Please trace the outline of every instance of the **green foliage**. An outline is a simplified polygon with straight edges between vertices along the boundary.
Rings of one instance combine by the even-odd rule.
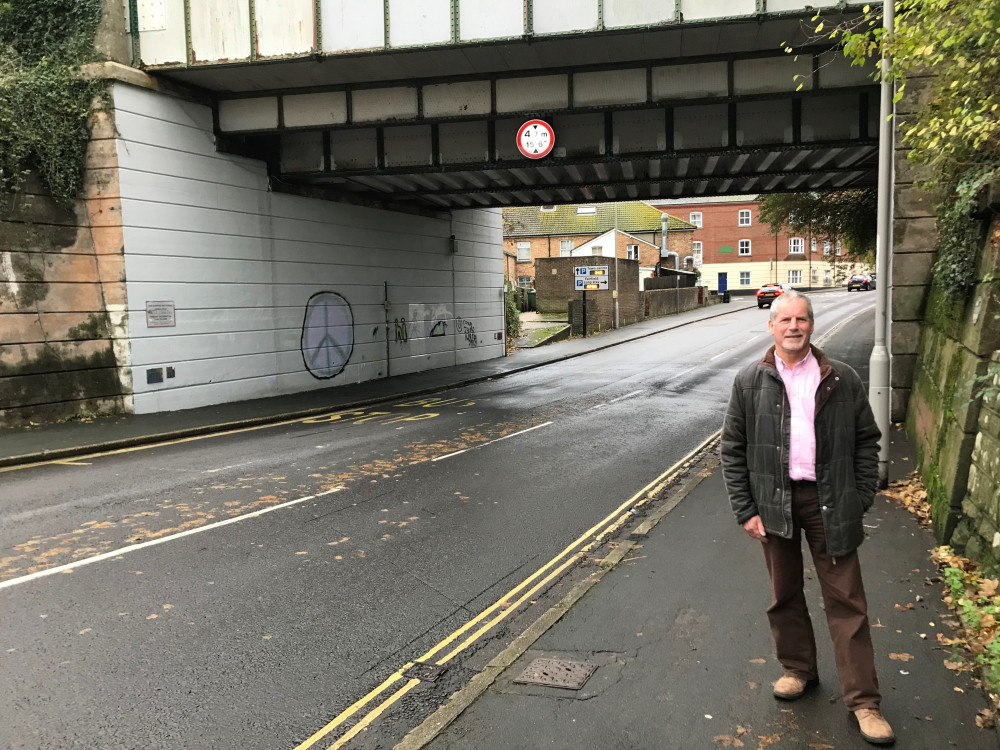
[[[505,292],[505,332],[508,348],[512,346],[521,333],[520,311],[518,307],[516,288],[509,282],[507,282]]]
[[[893,30],[882,29],[881,8],[865,7],[861,16],[850,22],[826,29],[818,13],[813,19],[813,35],[840,45],[846,57],[856,65],[877,57],[881,63],[875,77],[888,76],[895,85],[895,102],[901,100],[913,75],[931,75],[920,83],[923,90],[913,92],[912,114],[902,115],[900,129],[911,160],[930,166],[929,175],[920,186],[938,195],[938,258],[934,270],[934,284],[946,293],[964,299],[976,281],[977,263],[982,239],[981,228],[970,215],[977,195],[986,183],[1000,175],[1000,0],[896,0]]]
[[[21,187],[27,172],[34,170],[40,174],[55,199],[65,205],[74,199],[82,189],[86,149],[90,134],[87,119],[93,100],[103,92],[101,82],[82,80],[78,74],[79,64],[95,59],[94,38],[101,16],[101,0],[14,0],[0,4],[0,191],[15,191]]]
[[[877,192],[871,188],[823,193],[810,192],[762,195],[756,198],[760,203],[760,220],[770,225],[772,234],[778,234],[785,227],[794,232],[806,232],[819,239],[840,240],[846,253],[851,259],[874,264],[877,222]]]

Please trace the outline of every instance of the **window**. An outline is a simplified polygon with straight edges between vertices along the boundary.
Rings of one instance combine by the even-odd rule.
[[[590,255],[603,255],[603,245],[598,245],[593,247],[592,245]]]
[[[788,270],[788,284],[802,284],[802,270]]]
[[[639,246],[636,244],[626,245],[626,259],[635,260],[639,260]]]
[[[701,267],[703,260],[703,249],[702,242],[696,241],[692,243],[692,247],[693,265],[696,267]]]
[[[831,271],[828,269],[824,271],[824,285],[829,286],[831,282]]]
[[[804,239],[800,237],[793,237],[789,239],[789,253],[798,254],[804,254]]]
[[[596,214],[596,206],[577,206],[577,215],[583,215]]]
[[[559,251],[560,257],[570,257],[572,254],[573,244],[573,240],[569,239],[560,240]]]
[[[531,286],[532,278],[531,276],[520,276],[517,278],[518,286],[525,288]]]
[[[842,254],[842,246],[840,240],[836,241],[835,246],[836,255],[839,256]]]
[[[556,206],[554,205],[548,205],[544,206],[540,206],[540,212],[555,212],[556,210]]]
[[[738,247],[738,254],[741,256],[751,256],[751,240],[747,239],[740,239]]]
[[[831,244],[829,240],[824,240],[823,245],[823,255],[829,255],[831,251]]]
[[[530,242],[518,242],[517,243],[517,262],[529,262],[531,259],[530,246]]]
[[[751,273],[748,271],[741,271],[739,274],[739,286],[751,286]]]
[[[810,282],[813,284],[817,283],[818,276],[816,268],[810,268]]]
[[[702,212],[691,212],[689,216],[689,222],[693,225],[698,228],[702,228]]]
[[[747,226],[751,226],[751,210],[740,210],[738,216],[738,226],[742,227]]]
[[[814,237],[811,240],[811,252],[816,254],[817,250],[817,241]]]

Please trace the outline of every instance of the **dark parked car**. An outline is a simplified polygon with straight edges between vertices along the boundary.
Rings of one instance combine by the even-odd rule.
[[[771,283],[766,283],[760,287],[756,293],[758,308],[763,308],[766,304],[769,308],[773,301],[783,293],[792,289],[791,285],[787,284]]]
[[[875,281],[869,274],[861,274],[857,275],[853,275],[848,282],[847,287],[848,292],[855,290],[862,291],[866,291],[875,289]]]

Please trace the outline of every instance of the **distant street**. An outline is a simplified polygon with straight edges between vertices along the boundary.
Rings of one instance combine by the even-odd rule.
[[[9,697],[0,722],[0,746],[15,748],[296,748],[409,661],[414,661],[482,613],[518,610],[509,592],[553,560],[545,575],[557,570],[569,545],[718,430],[734,371],[765,351],[768,311],[753,308],[476,386],[285,424],[3,473],[0,509],[0,690]],[[838,291],[814,295],[819,346],[827,332],[874,305],[876,295]],[[516,637],[512,618],[479,635],[483,620],[454,637],[437,654],[455,653],[456,664],[494,637]],[[830,353],[866,370],[870,340],[852,342],[848,322]],[[334,727],[316,747],[329,747],[339,734]]]

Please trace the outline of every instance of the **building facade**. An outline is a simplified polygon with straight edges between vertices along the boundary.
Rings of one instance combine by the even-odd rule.
[[[585,254],[640,261],[640,270],[648,273],[659,259],[659,249],[662,245],[662,211],[642,201],[616,203],[546,206],[508,207],[503,209],[504,253],[515,253],[516,261],[513,282],[521,286],[533,286],[535,277],[535,260],[542,258],[568,257]],[[669,218],[667,244],[669,250],[678,254],[680,259],[691,256],[694,227],[670,213]]]
[[[804,289],[843,286],[852,274],[868,271],[866,267],[849,259],[839,241],[806,233],[797,234],[785,232],[774,235],[769,225],[760,221],[758,202],[747,196],[708,198],[698,202],[684,201],[664,201],[655,203],[656,207],[694,226],[691,251],[696,269],[701,271],[701,284],[717,291],[724,276],[727,290],[753,292],[766,282],[785,283]]]

